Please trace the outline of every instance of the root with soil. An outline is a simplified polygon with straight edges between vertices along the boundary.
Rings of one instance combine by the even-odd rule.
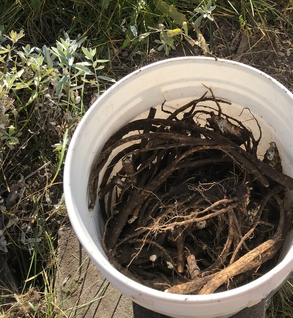
[[[293,179],[282,173],[281,162],[276,144],[272,141],[262,160],[258,159],[258,148],[262,135],[261,128],[256,118],[251,114],[258,131],[256,135],[239,120],[224,113],[221,105],[228,105],[230,102],[215,97],[211,89],[208,90],[204,95],[173,111],[166,110],[164,104],[160,107],[164,118],[155,118],[157,110],[152,107],[147,118],[132,121],[115,133],[105,144],[102,151],[93,164],[89,182],[89,208],[93,209],[98,195],[105,228],[102,243],[109,260],[124,274],[143,284],[169,293],[188,294],[207,294],[240,286],[260,276],[276,265],[278,253],[292,224],[292,208],[284,209],[284,199],[287,191],[293,189]]]

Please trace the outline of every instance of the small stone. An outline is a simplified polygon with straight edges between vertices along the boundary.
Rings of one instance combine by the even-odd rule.
[[[172,263],[168,261],[166,261],[167,267],[169,269],[173,269],[174,268]]]
[[[157,258],[157,255],[154,254],[149,257],[149,258],[151,262],[155,262]]]

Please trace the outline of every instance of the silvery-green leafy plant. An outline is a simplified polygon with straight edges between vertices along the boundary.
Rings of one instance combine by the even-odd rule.
[[[194,24],[197,28],[198,27],[201,25],[203,19],[209,19],[210,21],[214,21],[213,17],[212,16],[212,12],[216,9],[216,5],[213,5],[211,0],[210,0],[206,3],[204,3],[193,10],[197,14],[199,14],[199,17],[195,20]]]
[[[8,147],[12,149],[19,142],[18,137],[19,133],[15,124],[19,112],[22,111],[29,113],[28,107],[34,106],[39,112],[48,113],[53,111],[57,117],[61,110],[71,113],[70,117],[81,116],[85,113],[85,108],[83,102],[83,97],[85,85],[89,85],[95,88],[95,93],[97,96],[101,94],[103,90],[100,85],[101,81],[114,82],[112,78],[104,75],[103,72],[107,60],[98,59],[96,56],[96,49],[83,46],[86,37],[81,37],[75,40],[70,39],[67,33],[63,33],[65,37],[56,42],[56,46],[48,47],[44,45],[42,48],[32,47],[28,44],[25,46],[21,46],[20,41],[24,36],[24,31],[17,32],[11,31],[8,35],[4,35],[0,29],[0,60],[1,64],[0,71],[0,150],[2,154],[2,147]]]

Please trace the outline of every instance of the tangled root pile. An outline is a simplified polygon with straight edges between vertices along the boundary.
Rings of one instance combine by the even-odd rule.
[[[93,165],[89,181],[89,208],[92,209],[96,202],[99,181],[99,199],[101,211],[105,224],[103,239],[103,247],[111,263],[119,270],[131,278],[150,287],[171,293],[188,294],[207,294],[240,286],[258,277],[276,265],[278,253],[292,224],[292,209],[284,210],[284,199],[286,191],[293,188],[293,180],[282,173],[281,159],[275,142],[271,142],[262,159],[258,159],[258,146],[262,136],[261,128],[256,118],[251,114],[259,131],[256,137],[240,120],[223,113],[221,105],[230,103],[215,97],[210,88],[205,94],[172,112],[165,110],[163,104],[161,108],[166,118],[156,118],[157,109],[151,108],[147,118],[133,121],[124,126],[109,139]],[[98,180],[103,169],[102,179]]]

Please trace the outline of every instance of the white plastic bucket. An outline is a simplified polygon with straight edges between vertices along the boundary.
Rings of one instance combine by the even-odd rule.
[[[200,318],[229,317],[246,307],[250,307],[271,296],[289,276],[293,266],[293,258],[292,235],[288,240],[284,249],[282,261],[268,273],[248,284],[228,291],[207,295],[179,295],[166,293],[149,288],[137,283],[123,275],[110,264],[101,246],[102,225],[97,205],[93,212],[89,212],[88,205],[87,185],[92,163],[109,137],[121,127],[151,107],[161,105],[164,100],[175,107],[201,96],[206,90],[202,83],[212,88],[215,97],[227,99],[234,104],[247,107],[267,124],[265,128],[265,137],[273,140],[277,143],[282,159],[284,173],[293,176],[293,95],[283,86],[268,75],[251,67],[232,61],[201,57],[181,57],[183,58],[170,59],[155,63],[133,72],[115,84],[100,97],[91,107],[78,126],[69,146],[65,165],[64,186],[66,204],[71,223],[80,241],[95,265],[105,277],[123,293],[128,296],[135,302],[151,310],[174,317],[196,317]]]

